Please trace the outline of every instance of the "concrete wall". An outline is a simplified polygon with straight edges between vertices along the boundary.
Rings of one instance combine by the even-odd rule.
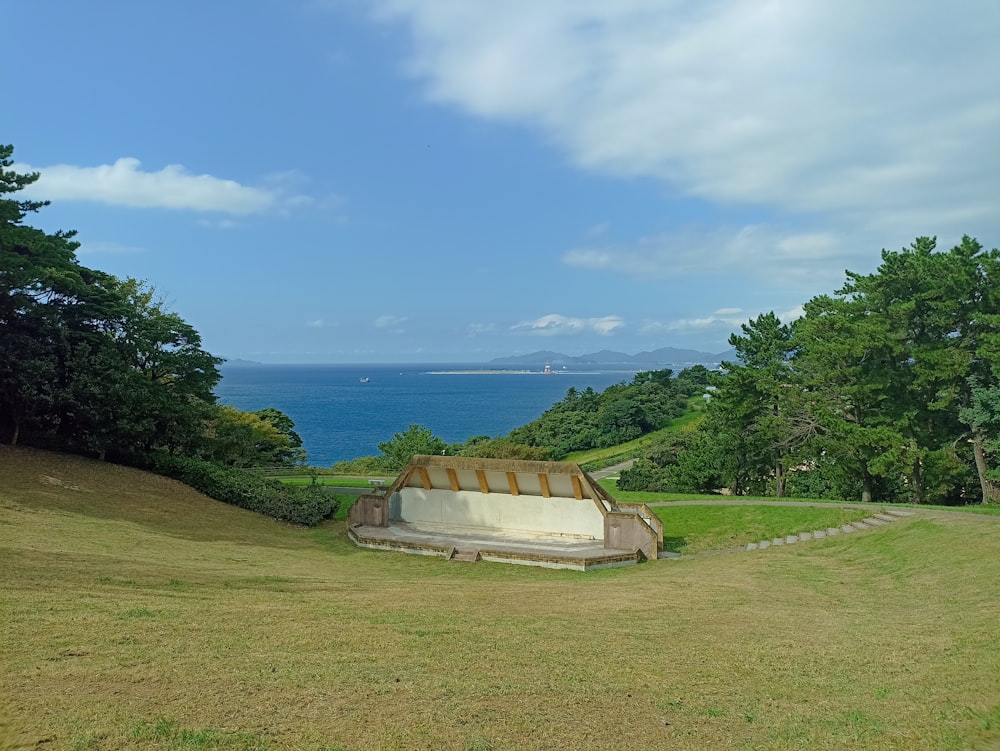
[[[605,532],[605,546],[609,548],[632,550],[639,548],[647,558],[655,560],[658,556],[658,544],[656,532],[635,513],[623,512],[609,512],[604,520]]]
[[[555,497],[513,496],[508,493],[482,493],[478,490],[462,490],[458,491],[404,487],[392,496],[389,512],[389,520],[406,522],[418,527],[430,527],[457,531],[482,529],[508,531],[523,534],[550,535],[562,535],[588,539],[604,540],[604,516],[593,500]]]
[[[362,495],[355,502],[348,511],[348,527],[358,523],[364,526],[383,527],[388,526],[389,516],[389,498],[385,495]]]

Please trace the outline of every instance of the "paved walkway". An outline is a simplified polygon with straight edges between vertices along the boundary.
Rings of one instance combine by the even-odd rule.
[[[592,477],[596,480],[604,479],[609,476],[619,474],[622,470],[630,468],[635,461],[635,459],[629,459],[631,460],[603,468],[603,469],[588,473]]]

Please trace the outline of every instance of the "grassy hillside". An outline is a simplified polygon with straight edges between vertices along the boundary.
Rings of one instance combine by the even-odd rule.
[[[759,552],[705,557],[588,574],[479,563],[474,565],[355,549],[346,539],[342,521],[311,530],[292,527],[208,500],[169,480],[75,458],[0,448],[0,748],[91,749],[612,749],[983,749],[1000,747],[1000,653],[996,626],[1000,619],[1000,519],[923,512],[878,531]]]
[[[706,406],[703,396],[690,397],[687,401],[687,408],[684,414],[674,419],[665,427],[625,443],[603,448],[574,452],[566,456],[564,460],[576,463],[588,470],[601,468],[642,456],[645,451],[668,434],[680,431],[693,423],[703,416],[706,410]]]

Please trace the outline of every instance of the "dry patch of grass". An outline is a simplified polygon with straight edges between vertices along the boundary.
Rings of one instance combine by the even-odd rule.
[[[782,549],[670,562],[589,574],[488,564],[467,565],[353,548],[340,521],[315,530],[294,528],[209,500],[161,478],[51,454],[0,449],[0,735],[10,747],[61,749],[610,749],[799,749],[987,749],[1000,745],[999,623],[1000,522],[956,516],[910,518],[875,532],[833,538]]]

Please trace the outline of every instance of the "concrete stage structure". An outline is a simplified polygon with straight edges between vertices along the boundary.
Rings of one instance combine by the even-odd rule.
[[[663,548],[663,524],[645,504],[618,502],[575,463],[526,461],[437,456],[415,456],[391,485],[360,496],[348,513],[348,534],[358,546],[471,561],[481,560],[582,570],[635,564],[646,559],[656,559]]]

